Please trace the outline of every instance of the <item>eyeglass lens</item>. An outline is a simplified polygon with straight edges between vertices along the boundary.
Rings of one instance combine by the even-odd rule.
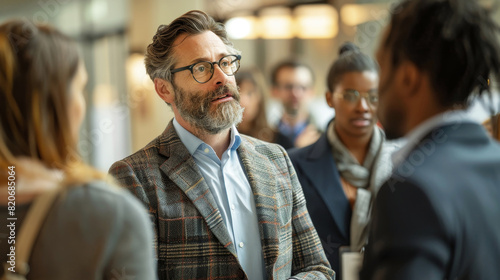
[[[235,74],[235,73],[239,68],[239,61],[236,56],[230,55],[224,57],[220,59],[218,63],[200,62],[194,65],[192,71],[193,76],[197,81],[202,83],[206,82],[211,79],[214,71],[213,64],[218,64],[220,68],[225,74],[230,76]]]
[[[359,91],[353,90],[348,90],[344,92],[343,96],[345,100],[351,103],[355,103],[359,101],[359,100],[362,95]],[[363,96],[369,103],[374,105],[378,103],[378,93],[375,91],[370,91],[372,92],[365,93]]]

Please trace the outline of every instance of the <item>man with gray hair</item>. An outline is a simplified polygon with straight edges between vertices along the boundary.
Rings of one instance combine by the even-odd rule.
[[[326,258],[319,239],[308,214],[302,190],[290,161],[283,148],[238,133],[236,126],[242,119],[242,109],[234,76],[240,65],[241,56],[228,40],[223,26],[201,11],[191,11],[174,20],[170,25],[160,26],[147,50],[145,62],[147,71],[154,83],[156,92],[173,110],[174,116],[163,133],[142,149],[112,166],[109,172],[142,201],[149,211],[156,233],[154,244],[157,254],[159,279],[333,279],[334,275]]]

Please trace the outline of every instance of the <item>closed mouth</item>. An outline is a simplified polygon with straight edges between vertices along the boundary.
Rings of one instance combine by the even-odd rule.
[[[352,119],[352,121],[371,121],[371,119],[365,118],[354,118],[356,119]]]
[[[354,118],[356,119],[351,119],[351,123],[357,126],[367,126],[371,124],[372,123],[372,119],[362,118]]]

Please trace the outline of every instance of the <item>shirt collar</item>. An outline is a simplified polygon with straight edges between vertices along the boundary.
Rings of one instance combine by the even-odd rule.
[[[187,130],[181,125],[178,122],[174,117],[173,121],[173,125],[181,141],[186,147],[191,155],[193,155],[199,147],[205,143],[200,139]],[[234,124],[230,129],[231,140],[228,149],[232,150],[236,150],[240,146],[241,142],[241,137]]]
[[[405,144],[397,151],[393,153],[392,157],[393,165],[395,168],[404,161],[404,160],[418,143],[430,132],[435,128],[447,125],[457,123],[470,122],[475,122],[467,112],[463,110],[451,110],[437,115],[428,119],[422,123],[405,135]]]

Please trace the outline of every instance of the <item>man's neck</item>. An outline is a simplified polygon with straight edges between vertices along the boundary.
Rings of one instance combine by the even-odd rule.
[[[309,116],[307,113],[303,112],[299,112],[296,114],[289,114],[285,112],[284,112],[282,116],[281,121],[285,124],[289,126],[294,127],[299,124],[306,122],[308,120]]]
[[[452,106],[445,107],[440,105],[436,99],[430,96],[424,96],[424,98],[417,99],[411,102],[415,105],[408,108],[407,119],[405,129],[405,135],[420,125],[430,119],[438,115],[451,110],[456,109],[460,109]]]
[[[231,138],[231,132],[230,128],[224,130],[216,134],[211,134],[196,127],[183,120],[182,118],[175,118],[181,126],[198,138],[207,144],[212,147],[219,159],[221,159],[223,153],[226,151],[230,144]]]
[[[198,134],[192,133],[196,136],[201,140],[213,148],[218,158],[220,159],[222,158],[222,154],[227,150],[230,144],[231,140],[231,131],[230,129],[226,129],[216,134],[200,133]]]

